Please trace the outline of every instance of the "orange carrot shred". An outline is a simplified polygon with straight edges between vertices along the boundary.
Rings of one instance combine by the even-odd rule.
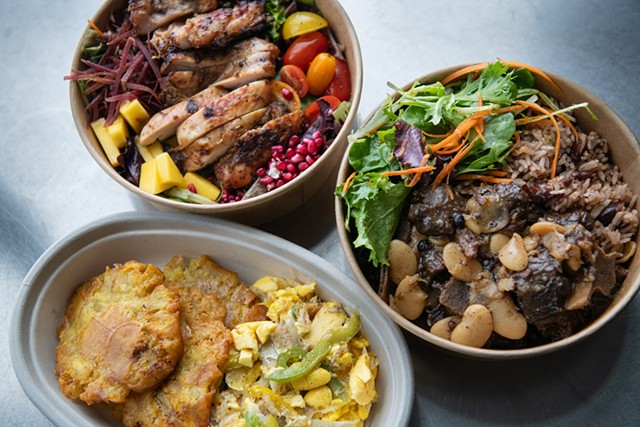
[[[342,192],[345,194],[352,183],[357,173],[356,171],[355,171],[351,173],[343,185]]]
[[[562,114],[561,113],[558,117],[566,123],[567,125],[571,130],[574,135],[576,142],[578,139],[578,133],[575,127],[567,117]]]
[[[480,71],[486,68],[490,64],[486,63],[479,63],[481,64],[470,65],[472,66],[465,67],[452,73],[440,80],[441,85],[445,85],[471,72]]]
[[[497,177],[504,177],[510,174],[508,173],[510,172],[498,170],[491,170],[487,172],[489,175]]]
[[[433,185],[433,189],[446,177],[448,177],[455,167],[468,152],[473,146],[477,139],[475,139],[468,143],[464,148],[459,151],[449,163],[445,165],[441,171],[434,180]]]
[[[422,134],[428,137],[433,138],[444,138],[449,136],[453,133],[453,129],[445,134],[439,134],[441,135],[435,134],[431,134],[424,131],[422,131]]]
[[[509,178],[501,178],[488,175],[474,174],[462,174],[455,177],[456,180],[479,180],[485,182],[497,184],[504,183],[511,183],[513,179]]]
[[[548,111],[542,107],[537,104],[524,101],[516,100],[515,102],[519,104],[524,105],[532,109],[542,113],[548,116],[552,122],[556,130],[556,135],[555,150],[550,177],[552,180],[555,176],[557,164],[559,155],[561,139],[561,135],[559,126],[557,121],[553,115]]]
[[[396,176],[414,174],[419,173],[430,172],[436,168],[433,166],[422,166],[420,167],[410,168],[401,170],[389,171],[381,172],[380,175],[383,176]]]
[[[499,58],[497,59],[513,68],[520,67],[528,70],[531,72],[540,76],[554,87],[561,93],[564,94],[563,89],[552,79],[545,73],[541,70],[537,68],[527,64],[519,62],[509,61],[504,61]]]
[[[454,194],[449,184],[447,182],[445,185],[445,189],[447,190],[450,200],[454,200]]]
[[[92,20],[88,19],[87,21],[89,26],[96,31],[96,32],[100,38],[106,38],[105,35],[97,26]]]

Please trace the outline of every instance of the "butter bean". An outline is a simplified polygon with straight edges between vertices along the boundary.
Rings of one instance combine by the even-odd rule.
[[[452,330],[461,322],[461,318],[458,316],[450,316],[444,318],[433,324],[430,330],[430,333],[450,341]]]
[[[451,334],[451,341],[460,344],[476,348],[480,348],[485,345],[490,337],[493,330],[493,322],[491,314],[488,308],[480,304],[471,304],[464,312],[462,320],[453,330]]]
[[[391,280],[398,285],[406,276],[410,276],[416,274],[418,267],[418,261],[416,256],[412,249],[408,244],[401,240],[394,239],[390,242],[387,255],[389,262],[389,272]]]
[[[449,272],[454,278],[467,282],[471,282],[474,276],[482,271],[482,266],[479,261],[470,258],[465,255],[460,246],[456,243],[449,243],[444,247],[442,256],[446,267]]]
[[[530,233],[539,235],[543,236],[553,231],[563,233],[567,230],[563,226],[552,222],[544,221],[540,221],[531,225],[530,229]]]
[[[517,271],[523,271],[528,265],[528,257],[524,245],[522,237],[515,232],[509,241],[499,252],[498,256],[501,263],[510,270]]]
[[[523,338],[527,330],[527,324],[526,320],[522,314],[518,312],[512,300],[509,296],[505,295],[502,298],[490,301],[488,307],[491,313],[493,324],[493,331],[502,336],[509,339],[516,340]]]
[[[418,282],[419,278],[418,273],[411,276],[405,276],[400,282],[396,290],[395,297],[396,310],[404,317],[410,320],[415,320],[421,315],[425,308],[427,303],[427,295],[420,287]]]
[[[510,240],[509,236],[501,233],[495,233],[490,236],[489,247],[490,251],[497,254],[508,242]]]

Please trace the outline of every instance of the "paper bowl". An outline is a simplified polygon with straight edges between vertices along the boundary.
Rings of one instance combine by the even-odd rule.
[[[332,184],[339,162],[347,144],[346,137],[353,125],[360,100],[362,85],[362,61],[359,43],[353,25],[338,0],[317,0],[316,4],[327,20],[336,38],[345,48],[345,55],[350,68],[350,73],[352,90],[351,109],[340,131],[331,145],[314,164],[298,177],[285,185],[265,194],[235,203],[208,205],[203,205],[179,202],[145,192],[119,175],[111,165],[88,123],[85,112],[85,102],[75,81],[70,82],[70,101],[73,118],[80,137],[90,155],[104,172],[116,182],[137,196],[151,203],[161,210],[175,210],[215,216],[253,225],[264,223],[284,215],[305,203],[326,183]],[[128,3],[124,0],[107,0],[91,20],[100,28],[104,28],[111,14],[115,11],[122,10]],[[80,69],[83,40],[90,27],[87,27],[81,37],[70,69]]]
[[[287,241],[264,232],[223,220],[213,220],[183,213],[149,213],[119,214],[86,226],[54,244],[38,260],[24,279],[11,324],[10,350],[15,372],[24,391],[38,409],[57,426],[96,426],[119,425],[107,409],[96,405],[89,407],[80,402],[65,398],[61,392],[55,373],[55,349],[58,341],[56,330],[62,320],[65,308],[76,288],[93,276],[104,272],[105,266],[133,259],[161,267],[173,256],[179,254],[191,259],[207,254],[227,269],[237,272],[241,281],[248,284],[267,274],[290,278],[316,280],[319,295],[325,299],[342,302],[347,310],[360,312],[362,328],[380,362],[377,386],[379,397],[372,410],[369,426],[405,426],[410,418],[414,392],[413,369],[408,349],[400,329],[384,315],[366,294],[351,279],[321,258]]]
[[[593,322],[578,332],[563,339],[547,344],[528,348],[511,350],[479,349],[460,345],[436,336],[405,318],[395,311],[378,295],[365,276],[355,256],[351,237],[344,227],[345,209],[341,200],[336,197],[335,212],[338,232],[342,248],[359,285],[393,321],[409,332],[438,348],[474,358],[487,359],[515,359],[531,357],[559,350],[586,338],[601,329],[621,312],[632,300],[640,288],[640,256],[636,252],[630,264],[628,275],[608,309]],[[634,194],[640,195],[640,150],[637,139],[628,127],[616,113],[600,99],[577,84],[561,76],[546,72],[565,92],[560,94],[553,86],[540,78],[536,78],[536,87],[567,105],[586,101],[598,120],[594,120],[582,109],[575,112],[578,124],[583,132],[596,131],[609,142],[612,161],[619,167]],[[438,81],[453,72],[467,65],[460,65],[430,73],[416,79],[422,83],[432,83]],[[348,148],[339,168],[337,185],[342,185],[353,170],[348,162]],[[363,126],[372,118],[373,112],[362,122]],[[403,87],[408,90],[414,80]],[[640,242],[636,235],[636,243]]]

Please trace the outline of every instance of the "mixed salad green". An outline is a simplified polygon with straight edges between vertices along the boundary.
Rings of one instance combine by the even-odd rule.
[[[365,247],[369,252],[369,260],[373,265],[388,264],[387,249],[399,220],[406,199],[415,184],[426,185],[452,182],[456,179],[477,179],[494,183],[509,181],[507,159],[514,145],[519,139],[518,126],[541,120],[554,122],[557,130],[557,117],[571,126],[572,117],[563,113],[582,107],[587,108],[586,104],[577,104],[561,110],[548,95],[534,87],[535,79],[534,73],[555,85],[551,79],[539,70],[525,65],[498,61],[490,64],[479,64],[457,72],[438,82],[427,84],[415,83],[407,91],[390,84],[397,93],[389,96],[363,127],[350,136],[349,163],[354,171],[344,184],[337,187],[335,193],[346,205],[345,226],[348,231],[355,224],[354,248]],[[559,131],[555,151],[559,151]]]

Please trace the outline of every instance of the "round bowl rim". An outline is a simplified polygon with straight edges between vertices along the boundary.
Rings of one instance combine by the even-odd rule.
[[[349,41],[348,46],[356,60],[353,64],[349,62],[350,71],[356,77],[352,83],[352,89],[351,106],[344,124],[332,143],[319,159],[305,171],[304,178],[295,179],[283,186],[266,193],[248,199],[233,203],[205,205],[181,202],[145,192],[122,177],[115,170],[105,159],[101,150],[94,148],[88,134],[90,130],[85,116],[79,107],[81,98],[77,84],[73,81],[69,81],[69,96],[71,111],[76,129],[84,146],[97,164],[106,174],[121,186],[134,194],[151,203],[168,209],[215,216],[236,213],[241,210],[246,211],[255,210],[271,203],[276,199],[285,200],[287,195],[294,192],[323,167],[331,168],[324,160],[331,158],[333,153],[341,149],[340,141],[345,140],[356,120],[358,108],[361,98],[363,79],[363,67],[362,54],[358,38],[351,20],[338,0],[318,0],[318,4],[330,3],[343,21]],[[125,0],[107,0],[99,8],[92,18],[93,22],[100,16],[115,9],[118,3]],[[91,26],[87,25],[79,39],[72,61],[72,70],[80,61],[83,40]]]
[[[522,359],[546,354],[560,350],[585,339],[598,331],[621,313],[629,304],[640,290],[640,274],[633,278],[630,287],[622,297],[616,303],[611,305],[593,322],[578,332],[560,340],[535,347],[508,350],[475,348],[464,346],[434,335],[405,318],[395,311],[377,295],[363,274],[356,260],[348,234],[344,226],[344,207],[341,199],[335,197],[335,213],[337,229],[341,246],[350,268],[355,277],[357,282],[385,313],[389,316],[402,328],[431,345],[459,355],[472,358],[492,360],[507,360]],[[640,156],[640,143],[628,126],[612,108],[600,98],[576,83],[558,74],[541,70],[563,88],[570,87],[574,90],[581,92],[585,97],[597,102],[615,123],[615,126],[625,138],[635,142],[635,153],[636,157]],[[414,82],[432,83],[455,71],[474,64],[467,63],[448,67],[430,72],[412,80],[400,88],[408,90]],[[342,185],[351,168],[348,162],[349,144],[340,163],[337,179],[336,186]],[[384,99],[360,122],[360,127],[370,121],[374,114],[384,103]],[[390,96],[398,96],[397,91]],[[637,252],[634,259],[640,256]],[[625,282],[631,278],[627,277]]]

